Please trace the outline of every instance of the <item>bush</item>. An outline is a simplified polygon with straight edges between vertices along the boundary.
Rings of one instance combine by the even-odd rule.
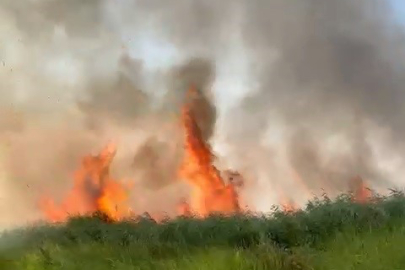
[[[341,196],[333,201],[326,197],[315,199],[307,204],[306,209],[293,213],[285,213],[278,210],[268,216],[260,215],[235,215],[230,217],[216,216],[211,216],[203,220],[199,219],[179,217],[159,224],[149,218],[140,218],[136,222],[131,220],[115,223],[107,222],[100,214],[90,217],[73,217],[66,224],[58,225],[44,225],[24,230],[17,230],[6,233],[2,238],[13,237],[13,243],[18,239],[26,245],[36,246],[45,240],[62,245],[67,245],[79,243],[96,243],[112,245],[128,246],[134,243],[152,246],[167,244],[192,248],[212,246],[221,246],[247,248],[264,243],[273,243],[284,248],[289,248],[302,245],[313,246],[319,243],[341,231],[349,229],[357,231],[367,230],[384,226],[388,226],[397,220],[405,220],[405,196],[399,192],[393,192],[390,196],[378,198],[367,204],[361,204],[353,203],[349,196]]]
[[[405,197],[401,192],[393,191],[390,196],[373,198],[368,204],[352,203],[350,196],[344,195],[332,201],[328,197],[317,198],[307,204],[304,209],[293,213],[287,213],[277,210],[269,215],[257,215],[249,214],[227,217],[216,215],[203,219],[181,217],[158,223],[147,217],[141,217],[136,220],[128,220],[121,222],[112,222],[99,213],[89,217],[72,217],[67,223],[58,225],[46,224],[6,232],[0,239],[0,269],[15,269],[10,266],[10,258],[14,258],[13,265],[18,269],[76,269],[92,267],[98,269],[125,269],[129,268],[140,269],[311,269],[311,253],[331,249],[330,241],[336,235],[347,234],[349,238],[365,232],[383,230],[389,237],[389,232],[403,233],[402,229],[398,232],[398,224],[405,225]],[[380,247],[387,254],[391,254],[382,241]],[[334,252],[329,250],[325,258],[333,258]],[[348,254],[352,261],[357,261]]]

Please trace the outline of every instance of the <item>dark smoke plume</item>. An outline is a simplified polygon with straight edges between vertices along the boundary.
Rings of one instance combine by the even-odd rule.
[[[213,135],[216,119],[216,110],[211,91],[211,85],[213,81],[214,71],[210,61],[202,58],[195,58],[181,65],[173,67],[167,76],[167,84],[168,92],[164,95],[162,105],[158,110],[158,115],[163,119],[168,120],[167,114],[174,116],[175,125],[169,130],[162,130],[156,129],[157,134],[140,148],[135,157],[134,164],[134,170],[144,169],[143,179],[147,179],[150,187],[161,187],[178,179],[178,171],[183,153],[183,131],[179,117],[182,108],[186,101],[188,91],[192,88],[198,92],[193,101],[192,109],[205,140],[209,141]],[[169,141],[163,142],[157,139],[163,133],[163,137],[170,138]]]

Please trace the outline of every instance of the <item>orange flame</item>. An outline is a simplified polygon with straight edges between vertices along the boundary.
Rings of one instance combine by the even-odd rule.
[[[189,216],[193,214],[200,217],[205,217],[213,213],[229,214],[240,211],[238,196],[235,188],[242,185],[241,181],[230,181],[226,184],[219,171],[213,164],[213,156],[209,146],[202,137],[200,129],[192,112],[192,102],[184,105],[182,116],[182,120],[185,136],[185,158],[180,171],[181,176],[192,186],[193,190],[190,203],[184,200],[178,207],[178,214]],[[111,178],[109,171],[112,161],[116,153],[116,148],[115,144],[109,144],[96,156],[87,156],[83,158],[81,167],[76,173],[74,179],[74,186],[62,203],[58,206],[52,199],[44,198],[41,202],[41,206],[46,216],[50,221],[57,222],[64,221],[71,215],[87,215],[98,211],[104,214],[110,219],[115,221],[130,216],[131,210],[126,204],[128,197],[124,184]],[[195,88],[191,88],[189,94],[198,95],[199,93]],[[163,219],[154,216],[153,219]]]
[[[352,184],[354,185],[353,189],[354,189],[352,200],[355,202],[361,203],[365,203],[369,201],[370,200],[372,196],[372,192],[366,184],[364,180],[360,177],[356,177],[355,179],[354,177]]]
[[[183,125],[185,136],[185,157],[180,172],[181,176],[193,187],[190,209],[194,214],[201,217],[205,217],[213,213],[229,214],[238,212],[240,209],[238,198],[234,185],[231,183],[226,184],[222,178],[219,171],[213,164],[213,156],[210,147],[202,138],[201,131],[191,110],[192,102],[187,102],[184,107],[182,114]],[[197,89],[191,87],[190,92],[194,95],[198,94]]]
[[[109,177],[109,168],[116,152],[116,146],[113,144],[109,144],[96,156],[87,156],[83,159],[81,168],[76,172],[74,184],[73,188],[60,206],[56,205],[53,200],[46,198],[41,201],[41,206],[49,220],[56,222],[64,221],[71,215],[84,215],[100,211],[112,220],[117,220],[122,218],[129,212],[129,208],[126,206],[127,194],[125,187],[121,183]]]
[[[291,213],[296,212],[299,208],[297,204],[296,204],[294,200],[286,196],[282,189],[279,187],[280,188],[276,188],[276,190],[279,196],[279,202],[280,208],[283,212],[287,213]]]
[[[299,208],[296,204],[292,199],[282,199],[280,204],[283,211],[287,213],[292,213],[296,212]]]
[[[177,212],[179,215],[188,217],[192,215],[191,208],[190,210],[190,205],[188,204],[186,200],[182,200],[178,205],[177,210]]]
[[[214,157],[209,145],[204,139],[193,110],[193,98],[201,93],[193,86],[189,91],[189,95],[183,108],[181,117],[184,134],[184,159],[179,172],[181,177],[192,187],[190,202],[183,200],[178,206],[177,213],[188,217],[193,215],[203,218],[215,213],[227,215],[242,212],[237,190],[244,186],[244,180],[237,172],[225,171],[222,175],[214,164]],[[127,191],[128,187],[121,181],[117,181],[110,177],[110,166],[116,153],[116,145],[111,143],[106,146],[97,156],[90,155],[83,158],[81,166],[75,175],[73,187],[61,204],[57,205],[52,199],[44,198],[41,202],[41,207],[49,220],[55,222],[65,221],[71,215],[87,215],[96,212],[101,212],[111,220],[116,221],[131,216],[131,209],[127,206],[128,196]],[[361,178],[357,176],[352,183],[354,187],[353,201],[361,203],[368,202],[373,194]],[[294,212],[300,209],[298,205],[280,190],[275,189],[279,196],[282,209],[286,212]],[[297,187],[301,190],[304,195],[310,197],[310,189],[295,170],[290,171]],[[146,215],[157,222],[165,219],[165,216],[156,214],[152,215]],[[225,182],[225,178],[230,179]]]

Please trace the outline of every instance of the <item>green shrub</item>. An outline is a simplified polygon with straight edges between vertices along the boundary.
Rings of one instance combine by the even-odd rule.
[[[332,201],[328,197],[317,198],[308,203],[304,209],[293,213],[285,213],[279,210],[267,215],[257,215],[249,214],[226,217],[214,215],[204,219],[187,218],[181,217],[158,223],[146,217],[114,223],[98,213],[90,217],[72,217],[67,223],[58,225],[42,224],[28,228],[14,230],[4,233],[0,239],[0,266],[9,265],[11,259],[17,262],[19,269],[79,269],[75,257],[87,260],[85,268],[108,269],[106,265],[114,264],[115,269],[128,269],[122,267],[135,264],[141,267],[132,269],[191,269],[199,262],[199,269],[226,269],[227,263],[237,269],[308,269],[312,252],[321,252],[331,248],[330,241],[337,235],[349,232],[354,235],[381,230],[395,233],[399,226],[405,225],[405,198],[402,192],[393,191],[390,196],[373,198],[371,202],[366,204],[353,203],[349,195],[343,195]],[[209,261],[215,259],[217,263],[214,268]],[[59,268],[70,263],[72,268]],[[97,263],[94,256],[99,256]],[[9,267],[0,269],[13,269]]]

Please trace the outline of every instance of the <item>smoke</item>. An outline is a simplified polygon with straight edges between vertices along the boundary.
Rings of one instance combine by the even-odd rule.
[[[8,40],[0,49],[1,64],[0,71],[1,116],[0,129],[2,162],[1,163],[1,227],[39,218],[38,203],[41,196],[55,197],[58,202],[70,187],[74,170],[78,167],[81,157],[86,154],[98,151],[109,139],[117,140],[119,144],[119,154],[117,158],[116,171],[118,176],[133,177],[138,173],[174,167],[175,162],[171,156],[176,155],[178,148],[167,147],[169,137],[165,136],[166,142],[151,144],[166,160],[160,167],[151,168],[152,164],[144,164],[141,168],[133,169],[133,160],[138,148],[144,144],[152,134],[171,130],[178,123],[153,108],[154,97],[149,91],[144,78],[145,70],[141,60],[132,58],[124,47],[120,34],[114,30],[106,15],[106,6],[104,1],[54,1],[4,1],[0,4],[1,40]],[[151,182],[161,179],[147,179]],[[155,178],[164,177],[158,174]]]
[[[404,33],[394,22],[392,13],[386,1],[310,1],[258,1],[254,4],[249,4],[245,14],[246,18],[244,26],[245,42],[250,49],[251,57],[257,62],[256,78],[259,82],[257,93],[243,101],[242,108],[254,108],[254,112],[244,122],[251,122],[265,128],[273,124],[268,120],[271,115],[282,119],[286,130],[287,148],[286,158],[290,165],[303,179],[312,190],[337,186],[341,191],[346,182],[356,175],[360,175],[378,187],[385,184],[390,180],[383,170],[378,169],[372,146],[373,126],[387,129],[398,147],[402,147],[404,127],[402,120],[405,112],[401,104],[405,94],[402,90],[404,63],[402,48]],[[345,153],[339,153],[339,145],[332,151],[326,151],[325,142],[337,136],[341,136],[348,149]],[[262,136],[263,132],[243,127],[240,136]]]
[[[136,183],[132,196],[133,202],[146,210],[172,207],[181,193],[181,187],[166,187],[178,180],[177,172],[182,156],[182,133],[179,112],[187,89],[193,84],[203,95],[196,102],[195,110],[199,116],[199,122],[207,139],[213,134],[216,116],[215,107],[209,92],[215,76],[215,69],[207,57],[189,57],[165,70],[152,71],[147,69],[142,59],[134,57],[131,45],[125,39],[126,29],[139,30],[135,36],[143,36],[140,29],[145,27],[137,21],[120,21],[123,3],[113,7],[109,1],[68,1],[50,0],[14,2],[5,0],[0,4],[1,38],[8,41],[0,50],[1,61],[0,78],[1,109],[0,114],[0,135],[2,142],[2,168],[1,187],[4,191],[1,195],[1,227],[41,218],[38,203],[42,196],[48,196],[60,201],[71,187],[73,174],[84,154],[97,152],[110,140],[118,142],[118,154],[113,164],[113,177],[134,179]],[[10,208],[10,204],[15,204],[18,197],[18,206]]]
[[[82,155],[99,150],[109,139],[118,140],[118,153],[112,174],[137,179],[139,188],[145,189],[151,198],[163,190],[173,190],[173,184],[177,179],[177,168],[182,156],[182,137],[178,115],[186,90],[193,84],[203,94],[194,107],[205,138],[214,142],[224,141],[225,149],[219,157],[246,175],[248,196],[261,194],[262,201],[252,200],[260,210],[276,200],[275,191],[282,188],[290,197],[303,197],[303,188],[314,193],[323,188],[333,191],[345,190],[351,178],[359,174],[377,187],[396,184],[387,168],[397,173],[400,166],[382,165],[380,161],[403,151],[402,137],[405,130],[403,102],[404,38],[403,29],[397,25],[386,0],[336,0],[170,1],[119,1],[3,0],[0,5],[0,38],[7,41],[0,47],[0,135],[2,142],[2,180],[1,225],[38,218],[36,202],[41,194],[50,193],[59,198],[70,184],[69,180]],[[167,68],[152,71],[139,53],[139,39],[146,35],[175,48],[178,56]],[[243,74],[230,73],[229,57],[236,59],[247,58]],[[241,76],[248,77],[244,97],[233,90]],[[215,89],[222,76],[228,76],[229,89]],[[231,57],[234,47],[242,47],[241,51]],[[296,187],[297,175],[305,188]],[[10,211],[10,204],[15,204],[16,197],[20,203]],[[154,201],[154,208],[167,203]],[[243,64],[231,61],[232,65]]]
[[[279,186],[289,190],[289,196],[298,197],[303,193],[291,175],[298,174],[310,192],[317,192],[323,188],[336,191],[344,191],[353,177],[359,174],[378,188],[401,183],[399,179],[392,179],[400,175],[399,167],[393,168],[381,159],[394,160],[396,155],[402,152],[403,123],[404,111],[401,105],[404,97],[403,87],[404,55],[403,49],[404,37],[403,29],[395,22],[393,13],[387,1],[378,0],[366,1],[307,0],[283,1],[279,0],[265,1],[168,1],[136,2],[143,15],[159,34],[180,48],[184,54],[198,54],[212,56],[218,64],[237,42],[242,43],[249,62],[250,84],[246,87],[248,94],[231,110],[220,117],[220,136],[227,145],[223,158],[228,159],[252,178],[262,178],[258,189],[271,193]],[[228,94],[232,99],[232,92],[228,89]]]
[[[178,179],[178,170],[183,154],[183,131],[180,120],[180,111],[185,103],[189,89],[192,87],[198,92],[196,97],[193,99],[192,112],[196,119],[204,139],[208,141],[213,134],[216,121],[216,109],[210,89],[213,81],[215,72],[210,61],[202,58],[194,58],[180,65],[176,65],[171,68],[166,76],[167,91],[164,95],[162,99],[161,105],[158,110],[159,119],[163,119],[164,122],[170,120],[166,115],[172,115],[176,124],[166,131],[160,128],[154,131],[157,133],[146,143],[140,148],[135,157],[134,164],[134,169],[147,168],[142,178],[148,179],[150,187],[160,187],[169,184]],[[157,137],[163,133],[162,142]]]
[[[181,108],[185,101],[187,91],[192,87],[199,93],[193,98],[192,113],[195,117],[202,132],[203,139],[209,140],[213,134],[217,115],[215,104],[213,104],[213,98],[211,89],[214,78],[215,70],[211,62],[207,59],[195,58],[182,65],[174,68],[170,77],[169,84],[171,89],[164,98],[166,106],[169,105],[179,110]]]
[[[240,132],[233,137],[239,142],[239,138],[246,137],[261,140],[270,127],[277,122],[271,119],[278,118],[283,124],[286,151],[285,158],[292,170],[297,172],[310,190],[315,192],[321,189],[342,191],[347,189],[347,183],[356,175],[363,177],[377,188],[393,185],[391,177],[384,169],[378,167],[373,144],[382,143],[374,140],[373,135],[380,129],[388,130],[388,139],[383,143],[392,150],[402,148],[404,127],[403,120],[405,110],[401,104],[404,98],[402,73],[404,69],[404,62],[402,49],[404,33],[394,22],[392,13],[386,1],[257,1],[246,8],[244,29],[244,39],[255,64],[255,78],[259,83],[255,94],[245,99],[237,110],[244,109],[246,118],[242,122],[250,125],[240,127]],[[340,136],[340,143],[336,142],[332,150],[326,146]],[[291,192],[294,197],[302,191],[292,188]],[[284,175],[286,183],[290,177]]]

